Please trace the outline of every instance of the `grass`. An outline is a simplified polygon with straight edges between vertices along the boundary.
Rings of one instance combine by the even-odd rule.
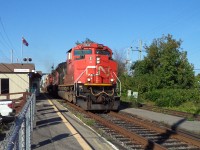
[[[85,118],[83,114],[78,113],[76,116],[81,120],[87,125],[91,127],[94,126],[95,122],[94,120],[89,118]]]
[[[195,114],[199,114],[200,116],[200,103],[196,103],[189,101],[187,102],[186,102],[177,107],[166,107],[164,108],[178,111],[190,113]],[[122,102],[126,102],[130,103],[129,107],[137,107],[138,102],[151,106],[155,106],[155,103],[151,101],[145,101],[137,100],[136,102],[136,99],[132,97],[126,98],[128,97],[122,97],[121,100]],[[192,121],[192,118],[191,119]]]
[[[76,112],[73,110],[71,110],[75,115],[87,125],[90,126],[94,126],[95,122],[95,121],[89,118],[85,118],[83,114]],[[70,109],[67,105],[67,104],[62,101],[58,101],[60,104],[69,109]]]
[[[186,102],[177,107],[170,107],[166,108],[169,109],[185,112],[195,114],[200,114],[200,104],[196,104],[192,102]]]
[[[86,119],[85,122],[88,126],[94,126],[95,122],[94,120],[90,119]]]

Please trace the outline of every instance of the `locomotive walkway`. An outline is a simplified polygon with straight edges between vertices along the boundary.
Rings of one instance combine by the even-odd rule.
[[[65,108],[60,105],[59,103],[54,100],[49,100],[42,94],[36,101],[36,107],[35,126],[33,131],[32,140],[32,144],[31,149],[36,150],[41,150],[45,149],[52,150],[67,150],[65,149],[74,150],[85,149],[90,150],[88,149],[108,150],[117,149],[112,145],[110,144],[87,127],[84,125],[76,118]],[[53,102],[56,106],[56,109],[54,105],[53,107]],[[63,117],[61,113],[65,115]]]

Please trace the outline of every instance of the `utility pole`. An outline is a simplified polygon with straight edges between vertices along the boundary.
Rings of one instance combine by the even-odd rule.
[[[143,52],[142,47],[142,40],[139,40],[139,47],[135,47],[137,48],[135,49],[134,50],[132,46],[127,49],[126,54],[127,54],[126,57],[126,65],[127,73],[129,74],[132,61],[131,56],[131,51],[138,51],[138,58],[139,56],[138,61],[141,61],[142,59],[142,50]]]
[[[130,62],[131,64],[130,59],[130,48],[127,49],[126,63],[127,74],[129,74],[130,66]]]
[[[132,46],[131,49],[133,51],[138,51],[139,52],[139,56],[138,60],[141,61],[142,59],[142,40],[139,40],[139,49],[137,46],[136,49],[132,49]]]
[[[140,44],[139,51],[140,54],[139,59],[141,62],[142,50],[142,40],[140,40]]]
[[[11,63],[13,63],[13,49],[11,49]]]

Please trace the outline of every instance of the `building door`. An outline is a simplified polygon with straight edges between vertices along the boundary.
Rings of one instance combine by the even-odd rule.
[[[1,85],[0,91],[1,93],[0,94],[8,94],[9,92],[9,79],[0,79]]]

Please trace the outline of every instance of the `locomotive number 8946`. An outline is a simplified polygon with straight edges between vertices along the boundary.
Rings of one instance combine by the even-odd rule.
[[[49,84],[47,88],[49,93],[54,94],[58,94],[58,96],[79,106],[86,110],[118,110],[120,103],[121,87],[121,83],[117,76],[117,62],[113,60],[112,55],[113,55],[112,50],[108,47],[101,44],[95,43],[90,43],[86,42],[88,43],[83,43],[78,45],[71,49],[67,53],[67,61],[59,64],[53,72],[49,76]]]

